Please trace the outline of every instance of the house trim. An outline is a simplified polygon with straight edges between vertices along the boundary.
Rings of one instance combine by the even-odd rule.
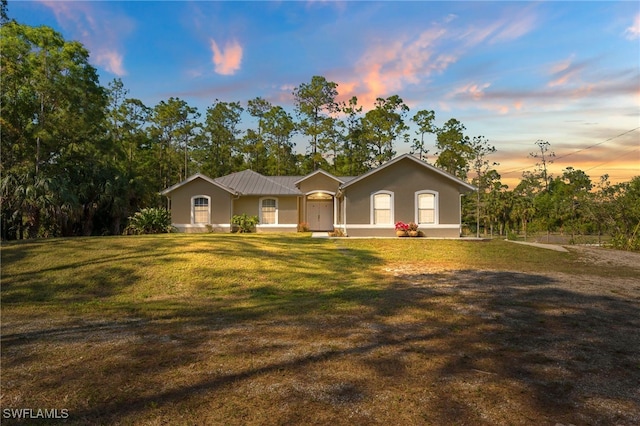
[[[344,226],[347,228],[360,229],[395,229],[395,225],[387,225],[359,224],[348,224]],[[418,227],[421,229],[459,229],[461,225],[457,224],[445,224],[431,225],[423,224]]]
[[[214,231],[223,232],[230,232],[232,228],[231,224],[227,223],[193,224],[187,224],[173,223],[171,224],[181,232],[192,233],[216,232]]]

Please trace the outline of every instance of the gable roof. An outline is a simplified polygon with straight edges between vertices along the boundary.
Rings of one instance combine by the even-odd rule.
[[[373,169],[366,173],[344,183],[341,187],[341,190],[372,175],[388,167],[401,161],[410,160],[429,170],[441,175],[450,180],[454,183],[468,190],[475,191],[477,188],[470,184],[456,177],[417,158],[410,154],[404,154],[397,157],[378,167]]]
[[[234,195],[239,195],[233,189],[215,181],[207,176],[200,173],[196,173],[185,180],[171,186],[160,192],[161,195],[167,195],[177,189],[197,179],[202,179],[209,183],[219,187],[224,190]]]
[[[296,196],[303,195],[297,186],[302,182],[318,174],[322,174],[340,183],[341,190],[372,175],[398,162],[407,160],[412,161],[427,169],[445,177],[463,189],[475,191],[475,187],[442,170],[431,165],[409,154],[404,154],[392,160],[357,177],[337,177],[321,169],[315,171],[305,176],[266,176],[249,169],[212,179],[200,173],[196,173],[183,181],[163,190],[160,194],[166,196],[175,190],[197,179],[201,179],[226,191],[233,195],[285,195]]]
[[[229,188],[242,195],[301,195],[300,191],[295,187],[294,182],[299,178],[295,176],[288,176],[268,177],[254,171],[248,169],[246,170],[234,173],[214,179],[214,182]]]
[[[299,179],[295,182],[294,183],[296,186],[302,182],[318,174],[321,174],[326,176],[342,184],[343,183],[345,182],[344,178],[339,178],[321,169],[319,169],[306,175]]]

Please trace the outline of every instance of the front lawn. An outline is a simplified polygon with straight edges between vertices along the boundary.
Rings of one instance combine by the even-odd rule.
[[[65,409],[68,424],[512,424],[634,424],[640,421],[640,336],[640,292],[638,267],[592,261],[577,250],[563,253],[503,242],[409,239],[311,239],[307,235],[172,235],[63,239],[2,244],[2,364],[1,399],[3,425],[15,422],[5,409]]]

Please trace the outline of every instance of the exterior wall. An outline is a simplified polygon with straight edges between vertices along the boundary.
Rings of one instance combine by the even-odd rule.
[[[374,227],[354,227],[347,225],[346,230],[347,235],[351,237],[396,237],[395,229]],[[460,238],[460,227],[455,225],[452,227],[441,227],[437,228],[420,226],[420,229],[423,233],[425,237],[440,238]]]
[[[393,193],[393,222],[401,221],[405,222],[416,221],[416,207],[415,192],[429,190],[438,192],[437,219],[437,225],[420,225],[420,229],[428,236],[451,237],[458,237],[460,233],[460,197],[457,186],[445,177],[418,164],[408,159],[391,165],[346,188],[345,193],[346,226],[348,235],[395,236],[394,225],[372,225],[371,220],[371,194],[381,191],[388,191]]]
[[[240,215],[244,213],[251,215],[260,216],[260,200],[264,198],[273,198],[277,199],[278,217],[278,223],[274,225],[263,225],[259,224],[257,227],[257,232],[293,232],[297,231],[298,219],[298,196],[245,196],[233,201],[233,215]]]
[[[299,187],[300,191],[304,194],[314,191],[324,191],[333,193],[337,192],[340,183],[334,179],[321,173],[318,173],[300,182]]]
[[[210,229],[222,231],[230,231],[231,205],[231,194],[223,189],[209,183],[202,179],[196,179],[177,189],[170,194],[172,224],[182,232],[206,232]],[[209,218],[210,226],[202,224],[192,225],[191,210],[192,197],[200,195],[209,196],[211,213]]]
[[[261,197],[246,196],[241,198],[233,200],[233,211],[232,215],[239,215],[246,214],[250,216],[259,216],[259,201]]]

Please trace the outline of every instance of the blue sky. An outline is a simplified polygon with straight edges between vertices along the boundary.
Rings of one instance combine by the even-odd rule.
[[[112,78],[121,78],[132,96],[151,106],[172,96],[182,98],[203,114],[215,99],[242,102],[260,96],[293,112],[292,89],[317,74],[337,83],[341,101],[355,95],[368,111],[376,98],[399,94],[410,107],[409,118],[420,109],[435,110],[437,126],[454,117],[466,126],[468,136],[485,136],[499,151],[492,157],[504,179],[513,188],[524,170],[532,170],[536,161],[529,157],[537,140],[547,140],[557,157],[550,170],[557,176],[569,165],[586,171],[594,181],[607,172],[614,183],[640,174],[640,4],[634,1],[604,2],[474,2],[261,1],[247,2],[219,1],[9,1],[9,16],[24,24],[52,26],[70,40],[78,40],[86,46],[105,86]],[[297,137],[297,150],[305,150],[304,138]],[[395,147],[400,154],[409,150],[401,142]],[[433,136],[430,140],[430,160],[434,160]],[[254,125],[247,114],[244,126]]]

